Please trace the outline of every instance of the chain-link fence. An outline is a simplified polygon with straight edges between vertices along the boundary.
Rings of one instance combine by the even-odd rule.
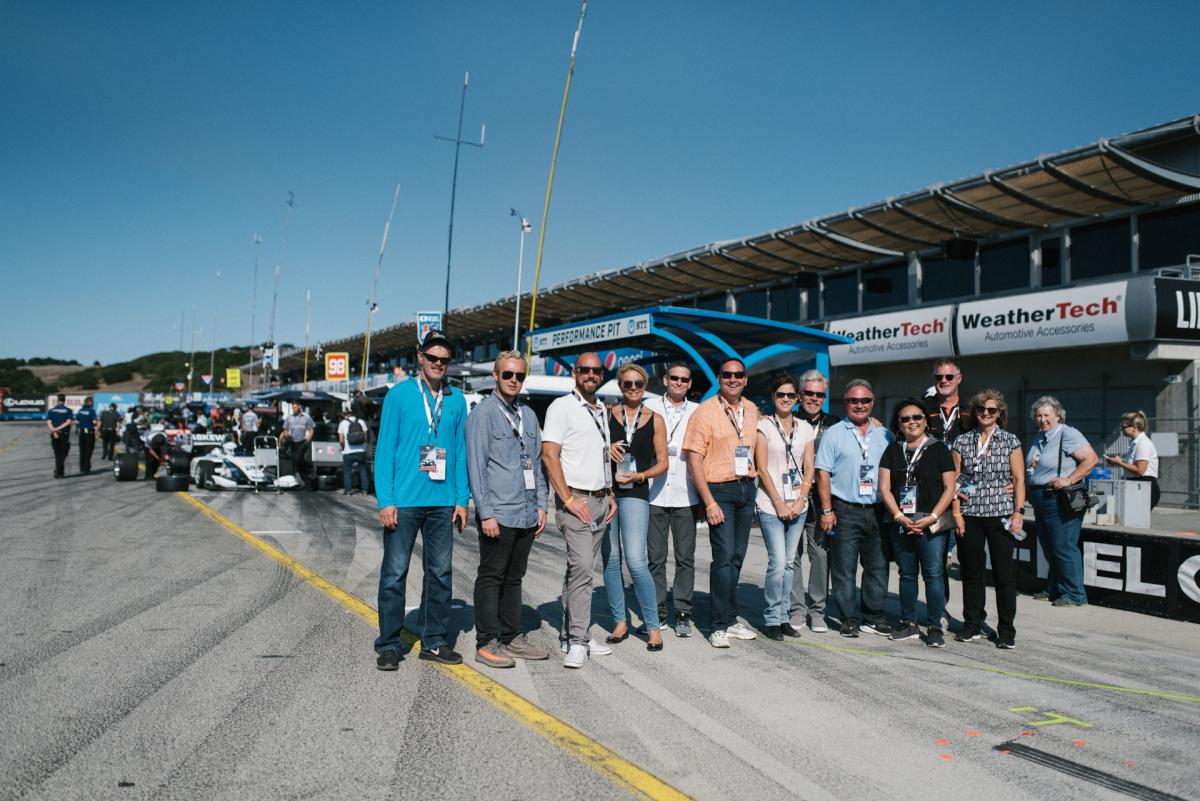
[[[1196,419],[1170,418],[1151,418],[1150,423],[1150,434],[1155,437],[1159,453],[1159,486],[1162,494],[1161,501],[1163,505],[1192,508],[1200,508],[1200,423]],[[1105,453],[1123,456],[1127,453],[1131,440],[1117,430],[1105,438]]]

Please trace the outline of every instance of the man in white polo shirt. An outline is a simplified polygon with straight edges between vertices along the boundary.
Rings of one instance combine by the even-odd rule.
[[[699,497],[691,481],[683,444],[689,418],[699,405],[687,399],[686,395],[691,386],[691,369],[685,361],[668,364],[664,378],[665,395],[645,402],[647,408],[662,415],[667,428],[669,469],[667,473],[652,479],[650,487],[650,513],[647,545],[649,568],[655,584],[659,616],[665,627],[667,590],[666,573],[669,533],[674,543],[675,571],[672,590],[675,636],[687,637],[692,635],[691,617],[693,608],[694,566]]]
[[[612,493],[609,463],[609,426],[605,406],[596,399],[596,392],[603,380],[604,369],[598,355],[589,351],[578,356],[574,367],[575,388],[571,393],[555,400],[547,410],[543,435],[543,461],[549,481],[557,497],[556,523],[563,535],[567,551],[567,566],[562,596],[563,616],[562,640],[566,656],[563,667],[580,669],[590,656],[609,654],[612,649],[589,636],[594,562],[606,534],[607,527],[617,512],[617,505]]]

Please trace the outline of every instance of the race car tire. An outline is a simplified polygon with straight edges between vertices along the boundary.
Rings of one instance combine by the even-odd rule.
[[[182,475],[174,474],[176,475],[161,475],[156,477],[156,491],[161,492],[183,492],[188,490],[189,486],[189,478],[186,474]]]
[[[188,453],[175,452],[170,455],[168,465],[168,473],[175,475],[182,475],[187,476],[190,470],[190,465],[191,457]]]
[[[337,489],[342,486],[341,477],[334,475],[317,475],[315,481],[315,485],[318,490],[325,491],[329,491]]]
[[[216,490],[221,488],[212,480],[214,465],[205,461],[198,466],[197,487],[203,490]]]
[[[137,453],[122,453],[116,455],[113,468],[116,481],[132,481],[137,479],[139,468],[139,461]]]

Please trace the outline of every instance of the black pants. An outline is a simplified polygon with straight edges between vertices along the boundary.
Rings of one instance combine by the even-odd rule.
[[[1142,476],[1129,479],[1131,480],[1151,483],[1151,509],[1155,508],[1159,503],[1161,496],[1161,492],[1157,478],[1151,477]]]
[[[62,431],[58,432],[57,436],[51,435],[51,443],[55,458],[55,470],[54,475],[57,477],[65,476],[65,465],[70,449],[69,428]]]
[[[1003,527],[1001,517],[966,517],[965,518],[965,535],[959,542],[959,560],[964,599],[963,617],[965,630],[979,632],[985,619],[985,544],[991,561],[997,604],[998,623],[996,630],[1001,639],[1015,639],[1014,623],[1017,599],[1016,577],[1017,573],[1014,557],[1014,538]]]
[[[648,566],[654,581],[659,618],[664,623],[667,619],[667,586],[668,534],[672,534],[674,545],[675,570],[672,591],[675,613],[691,616],[693,608],[694,564],[699,505],[674,508],[650,506],[647,547]]]
[[[528,558],[534,539],[535,528],[514,528],[501,525],[499,536],[494,538],[479,533],[479,565],[474,590],[477,649],[495,639],[506,644],[524,632],[521,621],[522,597],[522,580],[526,571]],[[482,528],[477,519],[477,528]]]
[[[243,450],[250,454],[254,454],[254,440],[256,435],[254,432],[242,431],[241,434],[241,446]]]
[[[91,468],[91,461],[95,445],[95,431],[90,431],[86,432],[81,430],[79,433],[79,456],[80,472],[85,474],[90,472]]]
[[[145,480],[151,480],[155,478],[156,473],[160,467],[160,463],[151,449],[147,448],[144,452],[145,466]],[[164,454],[161,458],[165,459],[167,458]]]
[[[315,478],[312,473],[312,465],[309,453],[309,442],[305,440],[295,441],[289,440],[288,448],[293,464],[294,474],[301,483],[310,489],[315,489]]]
[[[115,446],[117,439],[117,434],[115,429],[102,429],[100,433],[102,446],[102,459],[112,461],[115,457]]]

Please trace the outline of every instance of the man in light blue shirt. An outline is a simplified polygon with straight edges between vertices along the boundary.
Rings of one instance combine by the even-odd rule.
[[[862,630],[885,636],[892,633],[884,615],[888,572],[888,565],[882,550],[878,480],[880,458],[893,438],[884,428],[876,426],[871,418],[875,395],[870,383],[862,379],[853,379],[846,384],[844,399],[846,412],[843,420],[831,426],[822,437],[816,456],[817,488],[821,506],[819,524],[830,539],[831,597],[839,610],[842,637],[858,637],[860,628],[855,608],[856,574],[860,558],[863,566],[861,607],[864,620]]]
[[[465,524],[469,492],[464,428],[467,412],[464,396],[443,381],[454,349],[440,331],[430,331],[418,352],[420,370],[414,378],[393,387],[385,397],[375,459],[375,485],[384,544],[378,599],[380,633],[375,642],[378,670],[397,670],[400,657],[405,611],[405,590],[409,564],[418,531],[422,534],[424,570],[422,604],[418,612],[421,644],[420,659],[446,664],[459,664],[463,660],[448,641],[452,588],[451,560],[454,529],[461,531]]]

